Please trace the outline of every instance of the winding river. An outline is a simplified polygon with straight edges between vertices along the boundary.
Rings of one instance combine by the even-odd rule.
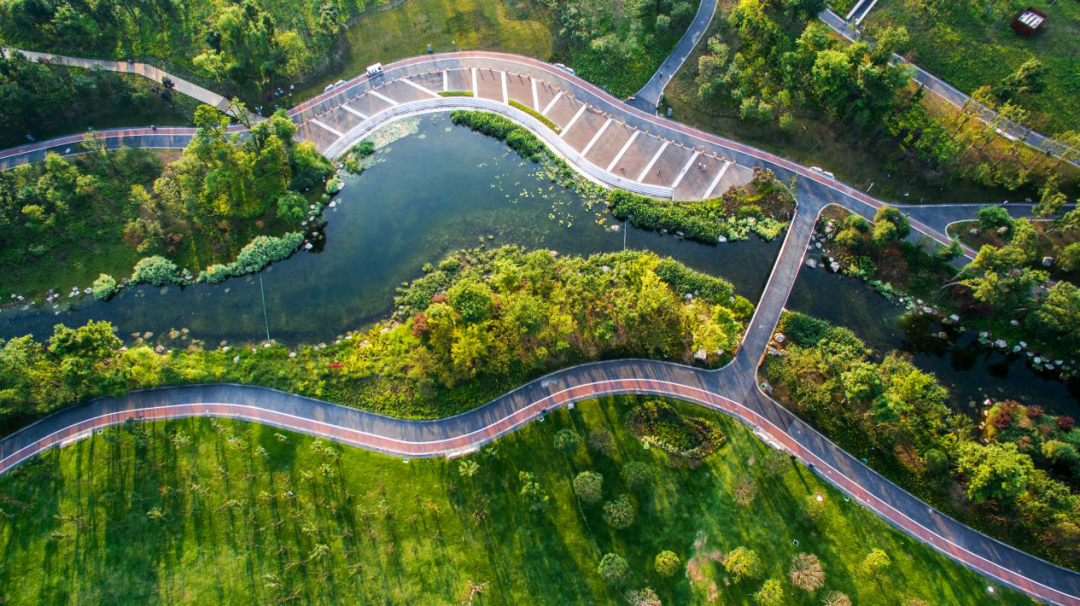
[[[696,269],[731,280],[740,294],[757,301],[780,246],[780,239],[767,243],[753,237],[750,241],[711,246],[620,225],[618,231],[602,205],[549,181],[535,164],[525,161],[498,141],[452,124],[448,114],[433,114],[389,126],[375,138],[386,141],[362,175],[345,177],[346,187],[326,213],[325,238],[316,250],[302,251],[256,275],[231,279],[217,285],[127,288],[108,303],[84,301],[70,311],[8,309],[0,313],[0,339],[30,333],[45,339],[56,323],[80,325],[91,319],[111,321],[127,341],[136,333],[152,332],[155,342],[172,330],[188,329],[190,338],[202,339],[211,347],[221,342],[257,342],[269,337],[288,344],[326,341],[385,317],[391,312],[396,287],[421,275],[425,263],[435,263],[450,251],[464,247],[518,245],[580,255],[631,248],[651,250],[675,258]]]

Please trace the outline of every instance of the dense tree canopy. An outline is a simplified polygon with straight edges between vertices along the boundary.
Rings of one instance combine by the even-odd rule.
[[[152,92],[139,90],[121,75],[97,69],[86,70],[78,73],[68,69],[28,60],[22,55],[18,54],[10,58],[0,57],[0,144],[5,147],[26,142],[29,135],[39,139],[60,130],[73,120],[83,120],[98,113],[103,107],[116,107],[128,111],[152,108],[161,103]],[[162,88],[159,94],[171,99],[170,92]]]
[[[231,83],[238,90],[258,91],[279,80],[298,78],[316,66],[346,21],[363,10],[364,4],[339,0],[330,0],[318,3],[258,0],[227,2],[220,0],[150,0],[142,2],[57,0],[1,0],[0,5],[0,35],[11,45],[29,49],[108,58],[151,57],[173,61],[214,80]]]
[[[822,110],[834,120],[851,121],[864,126],[876,126],[893,111],[898,91],[906,84],[908,76],[905,68],[888,63],[893,51],[900,50],[907,40],[904,30],[890,30],[883,33],[873,49],[863,42],[844,46],[829,35],[827,26],[817,21],[816,14],[825,7],[819,0],[780,1],[741,0],[728,15],[728,23],[737,37],[737,48],[733,49],[716,36],[707,41],[708,51],[699,57],[698,90],[703,97],[737,104],[744,119],[769,121],[778,116],[783,125],[798,107],[811,106]]]

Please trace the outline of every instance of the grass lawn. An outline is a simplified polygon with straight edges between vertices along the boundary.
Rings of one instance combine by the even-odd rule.
[[[1080,128],[1080,3],[1073,1],[1034,0],[1023,3],[992,3],[996,7],[986,16],[983,9],[987,2],[943,2],[936,15],[929,16],[914,3],[903,0],[881,0],[867,17],[866,26],[870,28],[904,25],[911,36],[914,63],[969,94],[982,85],[995,85],[1030,58],[1038,58],[1048,70],[1045,91],[1023,96],[1017,100],[1032,113],[1031,126],[1048,134]],[[1048,15],[1047,22],[1029,39],[1021,38],[1008,25],[1028,5]]]
[[[820,604],[826,591],[844,591],[858,604],[895,604],[914,596],[933,604],[1030,603],[1025,598],[999,587],[988,596],[988,581],[909,539],[783,457],[778,476],[767,473],[762,462],[769,449],[739,423],[697,407],[676,403],[678,410],[709,419],[727,435],[722,447],[697,468],[667,466],[668,456],[658,448],[646,449],[625,428],[625,416],[640,400],[617,398],[580,403],[575,411],[557,411],[466,459],[479,467],[472,478],[460,473],[462,461],[400,460],[247,423],[198,419],[115,428],[66,448],[54,450],[0,478],[0,598],[7,604],[192,602],[203,603],[363,602],[449,604],[468,603],[470,583],[483,590],[478,603],[621,603],[621,591],[609,589],[596,572],[599,559],[608,551],[623,555],[630,565],[626,590],[651,586],[665,603],[748,603],[767,577],[782,580],[785,604]],[[606,526],[599,505],[585,505],[573,496],[571,478],[585,469],[603,474],[603,501],[631,492],[637,519],[624,531]],[[825,569],[825,586],[812,595],[794,588],[786,578],[791,557],[800,552],[816,553]],[[572,456],[553,449],[553,435],[564,427],[583,435],[604,427],[614,436],[610,457],[580,445]],[[751,547],[762,557],[762,575],[733,582],[717,560],[737,546]],[[656,476],[649,487],[632,492],[618,473],[627,461],[643,461]],[[530,472],[550,499],[546,509],[533,512],[522,493],[519,472]],[[893,561],[875,580],[856,571],[871,548],[882,548]],[[652,560],[662,550],[673,550],[688,567],[666,580],[655,571]],[[737,505],[732,492],[740,482],[758,489],[750,505]],[[824,503],[816,523],[803,512],[819,493]]]
[[[518,10],[504,0],[409,0],[388,11],[366,13],[348,26],[332,52],[332,65],[317,78],[298,88],[289,103],[296,103],[321,93],[327,84],[362,74],[367,66],[376,62],[388,62],[424,54],[430,42],[435,52],[454,51],[453,42],[464,50],[498,50],[548,60],[552,53],[553,35],[547,17],[532,10]]]

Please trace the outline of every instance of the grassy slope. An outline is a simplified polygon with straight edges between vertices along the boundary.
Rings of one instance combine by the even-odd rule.
[[[872,145],[859,131],[831,125],[827,121],[801,111],[796,117],[796,125],[791,132],[784,132],[775,121],[765,124],[740,120],[737,108],[702,102],[698,97],[696,82],[698,57],[705,48],[703,44],[698,46],[665,91],[665,106],[673,108],[674,118],[689,125],[755,146],[808,166],[820,166],[834,173],[840,180],[865,190],[873,184],[872,194],[883,199],[904,202],[917,202],[921,199],[930,202],[979,202],[1036,196],[1032,191],[1013,192],[982,186],[970,180],[954,180],[946,187],[928,183],[919,178],[901,174],[902,164],[888,159],[897,157],[896,145],[887,142]],[[735,0],[720,0],[719,11],[703,41],[717,34],[731,45],[733,36],[726,24],[725,14],[735,5]],[[952,123],[953,107],[928,94],[924,102],[932,114],[939,116],[948,124]],[[1066,183],[1076,179],[1074,170],[1062,173]],[[1004,140],[994,143],[1004,147]]]
[[[148,438],[136,448],[129,433],[113,441],[105,434],[48,454],[0,480],[0,545],[4,553],[0,581],[8,603],[278,602],[289,595],[304,602],[461,603],[469,581],[487,584],[482,603],[617,603],[618,595],[605,587],[594,570],[602,553],[621,552],[630,562],[632,586],[654,586],[665,603],[703,603],[708,582],[716,582],[720,603],[747,603],[761,579],[728,584],[719,564],[704,563],[705,581],[692,584],[680,573],[668,581],[655,574],[651,560],[662,549],[674,550],[684,562],[693,557],[695,537],[707,535],[705,552],[746,545],[760,552],[768,576],[784,579],[791,556],[802,550],[822,557],[827,587],[812,598],[785,583],[786,603],[818,604],[826,590],[843,590],[859,604],[894,604],[914,595],[933,603],[1026,603],[1023,598],[999,588],[994,599],[986,594],[986,580],[911,541],[801,468],[793,465],[777,480],[752,467],[760,491],[752,506],[740,507],[732,500],[732,487],[751,459],[759,459],[768,449],[739,423],[685,404],[679,408],[715,419],[729,439],[699,470],[664,468],[665,454],[643,448],[624,430],[625,398],[581,403],[574,412],[559,410],[471,457],[481,468],[472,480],[459,475],[457,461],[425,460],[402,461],[345,447],[337,460],[322,459],[313,451],[311,438],[248,423],[189,420],[143,426]],[[610,531],[593,505],[580,508],[569,487],[572,474],[589,468],[603,473],[605,500],[628,490],[618,478],[618,466],[630,460],[646,461],[659,476],[654,491],[637,497],[638,518],[627,531]],[[615,436],[614,459],[588,452],[583,444],[571,460],[551,448],[554,431],[571,425],[583,436],[592,428],[608,427]],[[543,513],[530,512],[519,495],[518,471],[532,471],[553,500]],[[872,546],[890,553],[894,566],[877,581],[855,573],[858,562]],[[817,526],[799,515],[803,503],[818,492],[824,496],[826,517]],[[177,447],[166,438],[179,429],[193,439],[191,446]],[[151,520],[146,513],[156,506],[165,520]],[[267,458],[251,454],[257,445],[267,449]],[[488,512],[484,522],[475,522],[478,509]]]
[[[1043,92],[1020,99],[1021,104],[1032,113],[1032,126],[1051,134],[1080,127],[1080,3],[1066,1],[1032,0],[1016,7],[1031,6],[1048,15],[1048,21],[1030,40],[1019,37],[1008,25],[1020,11],[1010,12],[997,26],[979,11],[966,8],[971,2],[942,3],[940,14],[929,18],[903,0],[880,0],[867,18],[867,27],[906,26],[911,36],[915,63],[967,93],[983,85],[992,85],[1002,80],[1028,59],[1037,58],[1047,67],[1046,88]]]
[[[530,56],[545,60],[551,57],[553,36],[546,18],[541,20],[532,16],[520,19],[508,9],[504,0],[410,0],[389,11],[369,13],[359,18],[347,27],[341,40],[333,51],[332,66],[318,77],[295,91],[294,102],[320,94],[326,85],[340,79],[347,79],[363,73],[366,66],[376,62],[388,62],[425,53],[429,42],[437,53],[453,50],[452,41],[465,50],[498,50]]]

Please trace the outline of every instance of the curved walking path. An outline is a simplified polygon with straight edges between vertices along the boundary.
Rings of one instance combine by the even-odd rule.
[[[184,79],[171,74],[152,65],[133,61],[129,62],[65,56],[56,54],[7,48],[0,48],[0,55],[10,58],[16,54],[24,55],[28,60],[86,69],[98,68],[108,71],[139,75],[162,84],[168,79],[176,91],[235,116],[228,99],[219,94]]]
[[[567,158],[581,160],[575,167],[591,178],[629,181],[633,187],[669,188],[675,197],[708,196],[734,167],[768,166],[784,179],[796,177],[798,206],[764,291],[733,363],[714,372],[656,361],[624,360],[589,364],[560,371],[531,382],[472,411],[436,421],[404,421],[264,388],[229,385],[190,386],[137,392],[118,398],[102,399],[64,410],[0,441],[0,474],[43,450],[68,443],[129,418],[147,420],[209,415],[246,419],[312,434],[398,456],[451,456],[471,450],[526,423],[554,407],[602,395],[626,393],[668,395],[724,411],[752,427],[765,440],[792,453],[826,479],[905,532],[971,568],[1046,601],[1080,605],[1080,576],[996,541],[936,511],[855,459],[757,389],[757,372],[806,253],[817,216],[826,205],[837,204],[867,216],[884,203],[820,173],[752,147],[687,127],[630,107],[592,85],[540,61],[500,53],[474,52],[417,57],[392,64],[377,78],[359,77],[288,112],[299,125],[298,136],[335,157],[375,127],[404,116],[459,107],[476,107],[501,113],[526,125]],[[163,145],[191,133],[132,129],[102,136]],[[933,227],[935,212],[926,206],[927,217],[912,220],[913,226],[942,243],[948,239]],[[558,134],[508,103],[512,99],[532,108],[560,126]],[[473,97],[442,97],[438,91],[469,90]],[[7,153],[7,157],[43,152],[49,141],[34,149]]]
[[[692,52],[698,42],[708,29],[715,15],[717,7],[717,0],[701,0],[693,21],[669,55],[650,79],[627,103],[646,112],[655,112],[665,88],[675,75]]]

